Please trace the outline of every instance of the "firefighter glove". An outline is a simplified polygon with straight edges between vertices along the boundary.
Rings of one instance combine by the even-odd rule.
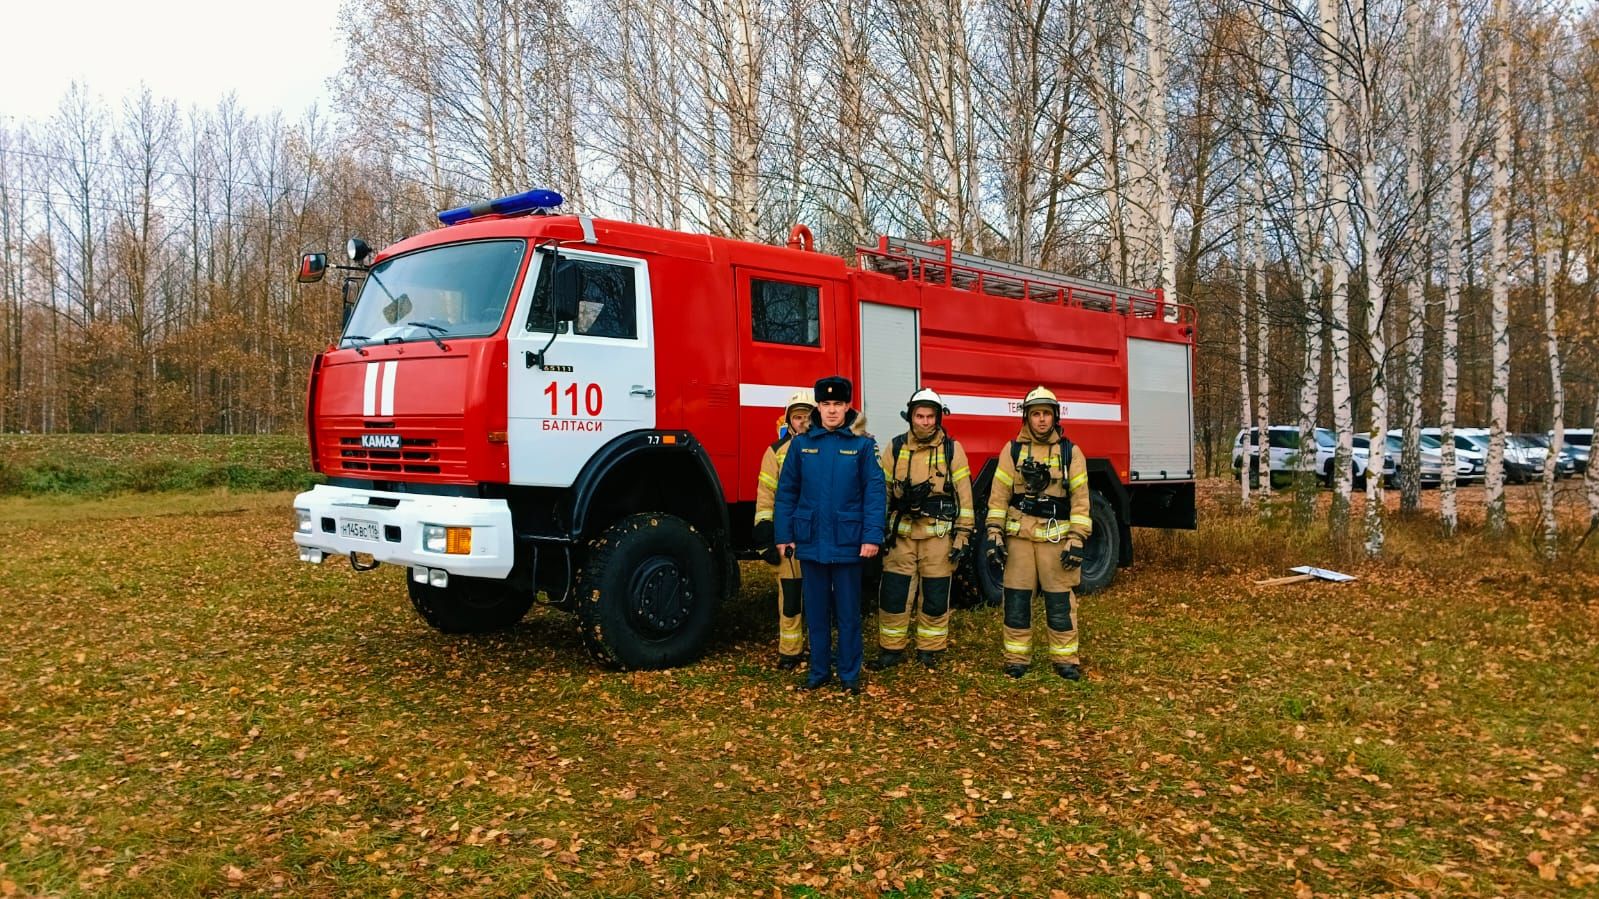
[[[1007,553],[1005,545],[1005,538],[1003,532],[997,528],[990,528],[988,532],[988,544],[986,548],[986,556],[990,563],[1003,568],[1007,560]]]
[[[955,532],[948,558],[951,563],[958,566],[963,562],[968,553],[969,545],[969,533],[963,530]]]
[[[751,534],[753,543],[757,546],[770,546],[775,544],[775,528],[772,520],[768,519],[754,524]]]
[[[781,557],[776,546],[769,544],[765,546],[760,558],[767,563],[774,566],[780,563]]]
[[[1084,561],[1084,550],[1081,540],[1074,538],[1068,538],[1065,549],[1061,552],[1061,563],[1063,568],[1068,571],[1074,571],[1080,569]]]

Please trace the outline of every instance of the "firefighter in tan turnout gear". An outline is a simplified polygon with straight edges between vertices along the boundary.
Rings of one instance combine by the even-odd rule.
[[[872,666],[875,671],[891,668],[903,662],[915,619],[914,640],[919,663],[934,669],[948,645],[952,576],[966,550],[975,526],[969,467],[964,449],[943,430],[944,403],[937,393],[924,387],[911,396],[904,414],[911,428],[882,448],[880,460],[887,484],[888,514],[886,537],[890,544],[884,558],[879,597],[879,654]]]
[[[779,642],[779,669],[792,670],[798,667],[804,655],[806,644],[803,617],[803,600],[800,564],[797,558],[780,556],[774,545],[774,509],[777,487],[792,438],[808,429],[815,406],[812,389],[806,388],[790,396],[779,432],[779,439],[770,445],[764,454],[760,470],[753,535],[756,545],[766,547],[763,559],[772,566],[778,582]]]
[[[988,556],[1003,567],[1003,642],[1004,672],[1015,679],[1025,675],[1032,658],[1033,595],[1036,589],[1043,594],[1050,660],[1057,675],[1072,681],[1080,679],[1077,600],[1073,589],[1080,583],[1083,549],[1092,529],[1086,465],[1082,451],[1064,437],[1059,427],[1060,407],[1054,393],[1039,385],[1022,400],[1022,427],[1018,437],[999,451],[986,517]]]

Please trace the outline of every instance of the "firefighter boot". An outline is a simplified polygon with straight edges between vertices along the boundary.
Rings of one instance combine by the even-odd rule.
[[[952,578],[948,576],[922,579],[921,600],[917,616],[916,645],[920,652],[941,652],[947,648],[949,627],[951,616],[951,598]]]
[[[880,650],[879,655],[866,666],[873,671],[885,671],[898,666],[904,662],[905,654],[903,650]]]
[[[938,668],[943,651],[918,650],[917,657],[918,662],[929,670],[935,670]]]
[[[1080,680],[1078,633],[1075,624],[1075,596],[1071,590],[1044,592],[1050,661],[1058,675],[1069,680]]]
[[[1018,678],[1026,672],[1031,660],[1031,645],[1032,591],[1027,589],[1006,588],[1003,592],[1004,615],[1003,646],[1004,670],[1007,675]]]
[[[903,661],[908,638],[910,618],[909,597],[912,585],[912,575],[885,570],[881,576],[879,604],[879,643],[881,652],[871,665],[872,670],[886,670],[896,666]]]
[[[796,670],[804,657],[805,639],[803,620],[802,580],[798,578],[783,578],[779,577],[779,607],[780,625],[778,669],[785,671]]]

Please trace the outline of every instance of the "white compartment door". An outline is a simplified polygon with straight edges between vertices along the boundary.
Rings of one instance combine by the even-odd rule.
[[[917,309],[869,303],[860,303],[861,384],[858,391],[859,408],[867,415],[868,431],[883,438],[904,430],[905,424],[899,414],[912,394],[920,385],[919,347]]]
[[[1137,339],[1128,339],[1128,358],[1131,481],[1188,480],[1194,478],[1191,355],[1190,347],[1185,344]]]

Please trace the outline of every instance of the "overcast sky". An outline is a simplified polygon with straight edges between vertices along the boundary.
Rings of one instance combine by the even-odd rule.
[[[313,103],[330,110],[325,82],[342,64],[337,18],[340,0],[210,0],[0,0],[0,119],[48,119],[74,79],[105,99],[113,111],[144,82],[157,97],[174,99],[183,110],[194,104],[210,107],[231,90],[246,108],[258,114],[281,108],[291,122]]]

